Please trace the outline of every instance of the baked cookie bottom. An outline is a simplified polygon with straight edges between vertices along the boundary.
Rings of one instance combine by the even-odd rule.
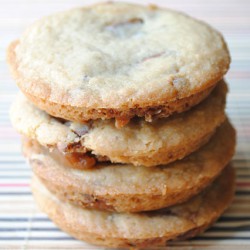
[[[42,211],[46,213],[55,224],[64,231],[76,238],[97,245],[112,247],[145,247],[166,245],[169,241],[176,240],[181,240],[193,237],[199,234],[212,225],[231,203],[234,193],[234,186],[235,178],[233,168],[229,165],[223,172],[221,176],[204,191],[182,204],[161,210],[134,214],[118,213],[84,209],[61,201],[47,190],[43,184],[36,178],[33,179],[32,188],[35,199]]]
[[[166,118],[161,118],[150,123],[146,122],[141,118],[133,118],[127,125],[120,129],[116,129],[114,120],[97,120],[84,123],[79,123],[67,121],[53,117],[36,107],[23,96],[19,95],[16,99],[11,108],[10,116],[13,125],[20,133],[29,138],[36,140],[42,145],[56,151],[62,151],[74,163],[76,158],[82,161],[82,165],[76,164],[75,168],[86,168],[95,167],[96,159],[99,161],[110,161],[114,163],[123,163],[151,167],[170,163],[186,156],[195,151],[207,142],[225,119],[225,114],[224,110],[225,106],[227,87],[225,83],[221,81],[205,101],[194,107],[189,111]]]
[[[234,153],[235,143],[235,132],[229,122],[225,122],[217,131],[210,141],[200,149],[184,159],[177,161],[166,166],[162,166],[153,168],[146,168],[142,166],[125,165],[117,164],[99,164],[94,168],[90,170],[81,170],[73,169],[54,158],[52,153],[33,142],[24,142],[23,147],[24,153],[28,159],[32,168],[35,173],[52,192],[58,196],[61,200],[68,201],[79,206],[121,212],[134,212],[158,209],[182,202],[201,191],[215,179],[221,172],[231,159]]]
[[[139,117],[144,117],[145,121],[150,122],[156,119],[166,117],[176,113],[181,113],[188,110],[192,107],[196,105],[206,98],[207,98],[210,93],[214,89],[215,85],[195,94],[192,95],[185,98],[175,100],[170,102],[162,103],[158,105],[142,107],[137,106],[133,108],[126,107],[123,109],[110,108],[88,109],[84,107],[65,105],[48,100],[32,94],[22,89],[22,85],[19,86],[25,96],[36,106],[41,109],[46,111],[50,115],[68,120],[79,122],[84,122],[89,120],[104,119],[108,119],[115,118],[116,122],[116,127],[120,128],[128,124],[131,119],[136,116]]]

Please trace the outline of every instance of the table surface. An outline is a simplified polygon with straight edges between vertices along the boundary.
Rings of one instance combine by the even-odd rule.
[[[0,0],[0,73],[1,79],[0,90],[0,134],[1,138],[0,151],[0,249],[99,249],[98,247],[89,245],[74,239],[59,230],[44,214],[39,211],[34,203],[29,187],[31,172],[20,152],[20,137],[11,127],[8,115],[9,106],[18,90],[10,76],[5,60],[5,51],[10,41],[17,38],[27,26],[40,17],[51,13],[86,4],[86,1],[81,1],[38,0],[34,1],[24,0]],[[237,130],[238,136],[238,143],[236,153],[233,162],[237,174],[236,195],[232,205],[222,217],[210,230],[193,240],[177,243],[169,248],[174,249],[198,249],[202,248],[215,249],[250,249],[250,115],[250,10],[250,1],[236,0],[219,0],[202,1],[198,0],[156,1],[148,1],[182,11],[207,22],[221,31],[225,37],[231,52],[232,60],[231,68],[226,77],[228,83],[230,87],[230,94],[228,95],[227,112]],[[90,4],[98,1],[87,1]],[[132,1],[143,3],[147,1]]]

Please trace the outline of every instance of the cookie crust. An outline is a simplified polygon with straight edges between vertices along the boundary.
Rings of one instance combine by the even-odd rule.
[[[79,240],[83,240],[93,244],[111,247],[139,247],[141,248],[153,246],[163,246],[172,240],[181,240],[193,237],[201,233],[214,223],[230,204],[234,194],[234,186],[235,178],[233,169],[230,166],[225,169],[220,177],[211,185],[206,190],[182,204],[165,209],[156,211],[133,214],[129,214],[106,212],[79,208],[64,202],[59,201],[55,196],[48,192],[43,184],[36,179],[33,180],[33,193],[38,205],[60,228]]]
[[[13,104],[10,113],[12,124],[20,133],[29,138],[36,140],[43,146],[48,147],[52,150],[56,148],[64,152],[68,155],[73,152],[91,153],[93,157],[100,156],[117,163],[125,163],[150,167],[169,163],[182,158],[196,150],[207,142],[214,133],[216,129],[225,119],[225,115],[224,111],[227,88],[225,83],[221,80],[208,98],[188,112],[173,116],[169,118],[165,118],[149,123],[139,118],[131,120],[126,126],[120,129],[116,129],[114,120],[101,120],[88,122],[83,124],[73,123],[56,119],[50,116],[33,105],[23,97],[19,96]]]
[[[60,164],[52,158],[49,152],[45,153],[36,149],[32,143],[23,143],[23,150],[34,172],[53,193],[57,195],[60,199],[68,201],[79,206],[121,212],[134,212],[158,209],[182,202],[201,191],[218,176],[231,159],[234,153],[235,143],[235,132],[230,124],[227,122],[218,129],[216,133],[208,143],[196,152],[181,160],[170,164],[164,167],[146,168],[142,166],[138,166],[113,164],[99,164],[98,167],[91,170],[76,170],[64,165]]]
[[[19,87],[36,105],[50,113],[66,119],[80,121],[101,118],[115,118],[127,120],[134,116],[145,116],[149,121],[163,109],[162,115],[167,116],[174,112],[182,112],[186,108],[196,104],[205,97],[205,93],[215,85],[228,70],[230,61],[229,52],[221,35],[209,26],[199,21],[180,13],[171,10],[123,3],[104,3],[84,8],[80,8],[46,17],[36,23],[27,30],[19,40],[11,44],[8,50],[8,60],[13,74]]]

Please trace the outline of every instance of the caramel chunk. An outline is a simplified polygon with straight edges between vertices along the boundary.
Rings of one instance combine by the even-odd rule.
[[[75,169],[88,169],[93,167],[96,163],[96,161],[94,157],[88,156],[87,154],[75,152],[73,153],[71,153],[65,154],[65,159],[69,162],[71,167]]]

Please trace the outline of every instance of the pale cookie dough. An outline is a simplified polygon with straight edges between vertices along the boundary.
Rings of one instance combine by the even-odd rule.
[[[51,191],[61,199],[83,207],[94,208],[113,211],[126,212],[134,212],[158,209],[182,202],[199,192],[212,182],[221,172],[231,159],[234,153],[235,145],[235,132],[229,122],[225,122],[217,131],[209,142],[204,146],[184,159],[177,161],[166,166],[151,168],[147,168],[140,166],[112,164],[98,164],[93,170],[75,170],[68,166],[63,164],[61,159],[54,158],[53,154],[35,142],[29,141],[24,141],[23,146],[23,151],[35,173]]]
[[[132,116],[144,116],[149,122],[155,117],[164,117],[176,112],[181,112],[196,104],[206,97],[213,87],[223,76],[227,72],[230,62],[229,52],[221,34],[206,24],[176,11],[149,6],[144,6],[125,3],[103,3],[88,7],[75,9],[46,17],[34,23],[19,39],[10,45],[7,58],[14,77],[24,94],[36,105],[53,115],[66,119],[81,121],[100,118],[118,118],[118,126],[123,126]]]
[[[114,120],[97,120],[82,124],[68,122],[56,119],[32,105],[26,98],[20,94],[11,107],[10,115],[13,126],[22,134],[29,138],[37,141],[42,145],[51,149],[56,148],[64,152],[68,155],[73,152],[79,152],[83,154],[87,152],[91,153],[93,158],[102,157],[113,162],[126,163],[150,167],[162,164],[166,164],[182,158],[196,150],[208,141],[215,131],[218,126],[225,120],[225,115],[224,111],[227,88],[225,83],[221,81],[208,98],[198,105],[187,112],[167,118],[163,118],[159,120],[149,123],[140,118],[131,120],[127,125],[120,129],[116,129]]]

